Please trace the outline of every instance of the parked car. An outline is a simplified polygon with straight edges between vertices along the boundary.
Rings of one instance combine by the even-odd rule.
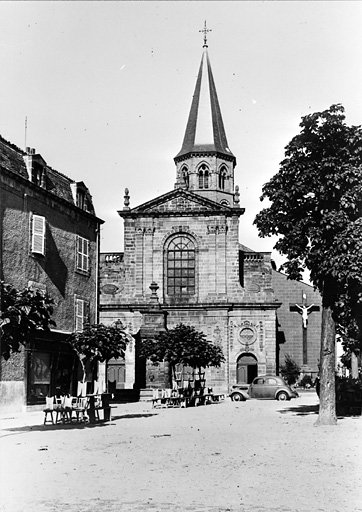
[[[233,401],[241,401],[249,398],[266,399],[275,399],[283,401],[298,397],[298,393],[287,384],[282,377],[274,375],[257,376],[250,385],[244,384],[233,385],[229,395]]]

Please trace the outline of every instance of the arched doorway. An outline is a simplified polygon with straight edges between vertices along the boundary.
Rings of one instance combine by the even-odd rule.
[[[237,361],[237,384],[245,383],[250,384],[257,375],[258,373],[257,359],[253,355],[249,354],[242,354]]]

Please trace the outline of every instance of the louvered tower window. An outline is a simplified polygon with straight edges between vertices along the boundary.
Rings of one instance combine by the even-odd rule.
[[[172,296],[179,295],[195,295],[195,247],[193,241],[186,236],[180,235],[173,239],[168,246],[167,255],[167,294]]]
[[[226,173],[226,168],[224,167],[222,167],[220,171],[219,178],[219,187],[222,191],[223,190],[225,189]]]

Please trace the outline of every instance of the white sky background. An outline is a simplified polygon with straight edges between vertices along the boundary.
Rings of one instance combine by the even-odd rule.
[[[174,157],[181,147],[202,54],[203,35],[199,31],[207,19],[209,54],[230,149],[236,157],[235,181],[240,187],[240,205],[247,209],[240,221],[240,242],[256,251],[271,251],[276,240],[259,238],[252,220],[264,205],[259,200],[262,187],[278,170],[287,144],[298,132],[302,115],[329,108],[332,103],[343,103],[348,124],[362,125],[362,2],[320,2],[175,1],[111,2],[8,2],[0,1],[0,133],[6,139],[25,149],[25,116],[28,121],[26,145],[36,148],[50,166],[77,181],[84,181],[92,194],[97,215],[104,220],[101,237],[101,252],[123,251],[123,222],[116,212],[123,208],[124,188],[130,188],[131,208],[173,189],[175,180]],[[279,265],[284,259],[273,252],[273,256]]]

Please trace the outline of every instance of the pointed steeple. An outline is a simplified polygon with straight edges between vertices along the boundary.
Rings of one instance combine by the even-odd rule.
[[[182,147],[180,151],[175,158],[175,162],[179,159],[191,153],[196,153],[215,152],[224,154],[231,159],[236,160],[228,146],[227,140],[212,71],[208,53],[208,48],[205,35],[203,49],[203,53],[193,98]]]
[[[181,150],[174,159],[177,170],[177,174],[175,187],[183,187],[219,202],[225,201],[225,204],[234,205],[234,168],[236,164],[236,158],[229,149],[212,71],[208,53],[206,34],[210,31],[205,26],[203,30],[204,36],[203,52],[194,94]]]

